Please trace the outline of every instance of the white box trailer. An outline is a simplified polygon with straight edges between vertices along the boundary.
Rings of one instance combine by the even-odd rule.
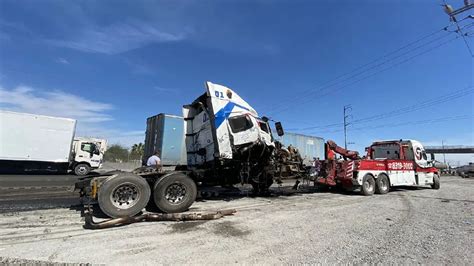
[[[105,150],[106,141],[104,140],[85,138],[75,138],[76,120],[72,119],[6,111],[0,110],[0,173],[12,173],[28,171],[45,171],[66,173],[68,169],[72,169],[79,175],[83,175],[88,174],[91,169],[95,169],[100,167],[102,163],[102,157]]]
[[[76,120],[72,119],[54,117],[5,111],[0,111],[0,164],[2,172],[19,171],[23,170],[27,171],[44,170],[59,171],[66,172],[69,166],[72,142],[74,138],[76,124]]]

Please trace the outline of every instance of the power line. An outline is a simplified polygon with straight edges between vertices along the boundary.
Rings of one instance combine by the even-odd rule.
[[[352,128],[351,131],[359,131],[376,129],[390,127],[395,127],[411,125],[429,124],[443,122],[454,121],[459,120],[470,119],[474,118],[474,116],[464,115],[460,116],[456,116],[444,117],[432,119],[413,121],[408,121],[399,123],[385,124],[381,124],[373,126],[360,127],[356,128]],[[336,130],[318,131],[319,134],[324,133],[334,133],[343,131],[342,129],[338,129]]]
[[[466,88],[435,97],[435,98],[430,99],[411,105],[400,108],[384,113],[374,115],[354,120],[350,123],[357,124],[371,122],[382,119],[384,119],[416,111],[434,105],[439,104],[453,100],[464,96],[474,92],[474,88],[471,87]],[[303,131],[321,128],[336,127],[343,125],[344,124],[338,123],[337,124],[333,124],[318,126],[314,126],[302,128],[294,128],[290,130]]]
[[[375,68],[387,63],[410,53],[425,46],[440,40],[444,38],[450,34],[447,34],[416,47],[404,53],[378,64],[367,69],[365,69],[366,67],[401,51],[404,49],[422,41],[448,29],[452,25],[450,25],[426,35],[397,49],[382,56],[349,72],[339,76],[324,83],[320,85],[320,89],[315,92],[317,92],[336,85],[337,84],[349,80],[354,77],[355,77]],[[306,97],[306,94],[312,92],[314,93],[315,89],[308,89],[292,99],[285,101],[285,103],[279,106],[272,105],[273,113],[275,113],[275,109],[281,108],[285,104],[297,100],[302,97]],[[350,74],[354,74],[353,75],[339,82],[338,80]],[[331,85],[326,85],[336,81],[336,83]],[[278,113],[282,111],[281,109]]]
[[[424,101],[413,105],[394,110],[389,112],[376,115],[355,120],[353,123],[365,123],[387,118],[415,111],[420,110],[429,106],[446,102],[456,99],[474,92],[474,89],[471,87],[457,91],[429,100]]]
[[[447,13],[450,18],[451,21],[454,22],[457,28],[457,33],[461,36],[462,36],[464,42],[472,58],[474,55],[464,34],[462,31],[460,25],[459,27],[459,22],[460,22],[468,18],[474,18],[470,15],[464,18],[460,21],[457,20],[456,15],[458,15],[474,7],[474,4],[471,4],[469,0],[465,1],[465,5],[459,9],[455,10],[448,4],[447,4],[445,0],[443,5],[446,13]]]
[[[455,38],[449,40],[429,49],[410,57],[407,59],[379,71],[377,71],[363,78],[359,79],[354,82],[345,85],[339,88],[336,88],[328,93],[318,95],[318,98],[320,98],[334,92],[353,84],[366,79],[380,73],[399,65],[424,54],[442,46],[460,37],[458,36]],[[285,101],[285,106],[279,110],[272,112],[273,115],[280,113],[293,107],[286,103],[289,101]],[[405,55],[414,51],[422,47],[433,43],[442,38],[438,39],[430,42],[409,51]],[[377,65],[380,66],[392,61],[393,61],[401,56],[399,56]],[[332,87],[337,84],[333,84],[322,88],[317,92],[321,92],[330,87]],[[305,103],[313,100],[313,98],[308,98],[306,94],[306,101],[302,102]],[[363,71],[357,75],[354,75],[354,77],[359,76],[363,74],[368,71]],[[346,79],[341,81],[342,82],[350,79]],[[447,36],[446,34],[443,38]]]
[[[456,37],[451,39],[447,41],[441,43],[429,49],[428,49],[416,54],[386,68],[382,69],[364,77],[360,78],[341,87],[333,89],[333,90],[323,94],[319,95],[318,94],[318,98],[321,98],[335,92],[362,81],[381,73],[391,69],[395,67],[410,61],[415,58],[425,54],[434,50],[455,40],[459,38],[459,36]],[[273,112],[273,115],[280,113],[289,109],[293,107],[294,106],[287,105],[286,108]],[[307,97],[305,101],[301,102],[300,105],[314,100],[313,98],[309,98]]]
[[[397,49],[385,54],[380,57],[377,58],[350,71],[336,77],[320,84],[319,86],[322,86],[337,80],[343,77],[353,73],[370,65],[376,62],[400,51],[427,38],[428,38],[437,34],[442,31],[447,27],[440,29],[433,32],[429,34],[425,35],[420,38],[405,45]],[[308,89],[303,92],[303,93],[310,92],[314,90],[315,89]],[[297,98],[299,97],[294,97]]]
[[[468,119],[473,118],[474,118],[474,116],[464,115],[460,116],[442,117],[441,118],[422,120],[405,122],[393,124],[383,124],[374,126],[364,127],[354,128],[350,130],[362,130],[373,129],[389,127],[394,127],[410,125],[429,124],[443,122]]]

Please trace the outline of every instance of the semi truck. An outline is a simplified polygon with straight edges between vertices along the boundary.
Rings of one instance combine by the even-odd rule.
[[[88,178],[76,183],[76,188],[80,190],[85,202],[95,202],[106,215],[113,218],[135,216],[151,201],[161,212],[172,213],[185,211],[192,205],[196,198],[198,188],[209,186],[227,186],[240,183],[251,184],[255,193],[265,194],[274,181],[279,181],[282,177],[291,176],[298,178],[307,173],[298,150],[284,147],[282,143],[276,141],[270,128],[269,119],[259,115],[252,107],[230,88],[210,82],[206,82],[206,91],[191,103],[183,106],[183,121],[148,119],[147,143],[173,143],[169,137],[174,138],[176,143],[182,142],[183,146],[177,145],[160,151],[164,154],[175,154],[174,159],[170,161],[171,167],[141,167],[132,172],[112,171]],[[160,134],[156,128],[166,128],[172,130],[182,130],[185,134]],[[284,131],[280,123],[275,123],[276,134],[283,137]],[[156,126],[161,123],[170,123],[170,127]],[[165,159],[164,166],[169,166]],[[150,148],[150,152],[156,148]],[[184,152],[185,158],[181,157]]]
[[[389,192],[390,188],[394,186],[416,186],[429,185],[434,189],[440,189],[440,174],[433,161],[428,159],[424,147],[419,141],[413,140],[398,140],[376,141],[366,148],[367,153],[364,157],[360,157],[358,152],[345,149],[339,146],[333,141],[329,140],[326,144],[326,153],[325,160],[320,160],[321,170],[320,175],[317,180],[317,184],[327,186],[339,186],[347,190],[352,190],[359,189],[363,195],[369,196],[375,193],[382,194]],[[336,159],[336,154],[339,154],[342,158]]]
[[[76,120],[72,119],[6,111],[0,111],[0,173],[46,172],[67,173],[70,169],[77,175],[83,176],[88,174],[92,170],[100,168],[102,164],[103,156],[107,146],[107,141],[103,139],[75,137]]]

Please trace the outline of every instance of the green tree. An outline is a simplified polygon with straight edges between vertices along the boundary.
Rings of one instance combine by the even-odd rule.
[[[143,143],[139,142],[141,143],[135,144],[131,147],[130,159],[137,160],[141,160],[144,154],[144,147]]]
[[[121,162],[128,161],[129,156],[129,152],[128,149],[118,144],[112,144],[107,150],[104,155],[104,161],[115,162]]]

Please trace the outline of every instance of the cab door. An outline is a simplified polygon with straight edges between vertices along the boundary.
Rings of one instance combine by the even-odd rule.
[[[75,161],[78,162],[87,162],[94,168],[99,166],[101,159],[100,152],[98,156],[95,151],[98,150],[98,149],[94,143],[90,142],[80,142],[77,148]]]
[[[405,181],[403,182],[407,185],[416,185],[417,183],[415,172],[415,166],[413,158],[413,153],[411,152],[411,148],[408,144],[403,143],[399,146],[401,147],[400,156],[400,177]]]
[[[267,146],[273,146],[273,137],[272,137],[270,128],[267,122],[257,119],[256,120],[258,124],[259,132],[261,137]]]

